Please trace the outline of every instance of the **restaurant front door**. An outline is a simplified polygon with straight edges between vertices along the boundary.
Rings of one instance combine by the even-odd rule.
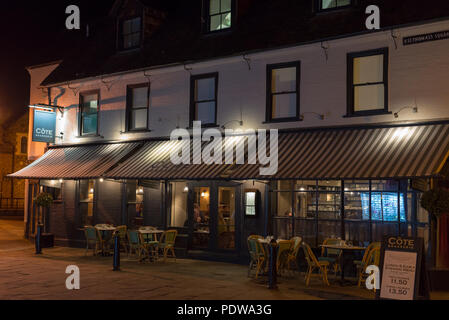
[[[240,201],[241,197],[240,184],[224,182],[210,182],[198,183],[189,183],[189,238],[190,248],[194,250],[203,250],[229,252],[234,252],[239,250],[240,246],[240,238],[241,214]]]

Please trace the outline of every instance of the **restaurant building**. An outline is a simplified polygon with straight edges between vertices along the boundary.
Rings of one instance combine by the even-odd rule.
[[[32,82],[48,90],[47,103],[56,114],[56,142],[48,144],[33,141],[28,154],[38,159],[29,166],[11,176],[28,180],[26,209],[27,237],[33,237],[41,213],[47,232],[54,233],[57,245],[84,246],[83,226],[100,223],[134,226],[145,224],[179,231],[177,248],[190,256],[241,258],[247,255],[246,240],[249,234],[274,235],[280,239],[298,235],[315,248],[326,238],[340,238],[361,243],[381,240],[385,234],[423,237],[428,250],[433,248],[429,215],[420,205],[420,196],[438,179],[445,179],[449,152],[449,92],[445,86],[449,81],[449,39],[443,35],[449,28],[449,5],[443,0],[436,11],[412,0],[420,10],[412,14],[396,1],[252,1],[248,0],[172,1],[137,1],[117,1],[109,14],[98,26],[83,55],[57,63],[30,69]],[[205,130],[215,128],[225,133],[226,129],[278,129],[278,169],[273,175],[261,175],[260,166],[249,161],[237,165],[236,156],[231,164],[173,164],[169,155],[180,143],[169,139],[174,129],[184,129],[193,135],[194,121],[201,121]],[[381,30],[365,30],[365,7],[376,3],[381,9]],[[39,212],[31,199],[41,191],[51,192],[57,200],[48,212]],[[45,103],[32,98],[30,116]],[[229,141],[224,139],[222,150],[229,148]],[[249,152],[245,146],[244,154],[247,161]]]

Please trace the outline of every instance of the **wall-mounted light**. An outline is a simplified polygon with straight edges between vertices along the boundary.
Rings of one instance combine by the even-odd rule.
[[[105,179],[101,178],[99,180],[101,183],[105,181],[103,180]]]
[[[394,117],[397,118],[399,118],[399,113],[406,109],[411,109],[413,113],[418,113],[418,108],[417,106],[411,107],[412,106],[407,106],[400,109],[400,110],[394,113]]]
[[[227,129],[226,126],[231,123],[235,122],[239,123],[240,126],[243,126],[243,121],[241,120],[232,120],[227,122],[221,126],[221,129]]]
[[[185,186],[183,190],[184,193],[188,193],[189,189],[188,186]]]
[[[89,192],[91,194],[95,193],[94,192],[94,189],[92,187]]]
[[[63,183],[63,179],[59,179],[59,182],[62,183]]]

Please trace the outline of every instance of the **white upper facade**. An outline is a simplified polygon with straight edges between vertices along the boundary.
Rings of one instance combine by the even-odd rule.
[[[207,74],[217,74],[218,80],[216,99],[216,127],[251,129],[276,128],[274,129],[325,127],[411,121],[425,121],[449,118],[449,39],[403,46],[404,37],[449,30],[449,21],[440,21],[383,31],[250,54],[169,67],[154,68],[76,81],[51,87],[51,99],[53,104],[64,107],[64,115],[58,112],[57,123],[57,134],[62,133],[56,140],[56,144],[78,144],[105,141],[120,141],[169,136],[176,127],[191,128],[191,93],[192,77]],[[270,121],[267,116],[267,66],[291,62],[299,62],[298,94],[299,108],[296,121]],[[366,103],[378,103],[382,94],[386,95],[386,112],[380,114],[352,116],[348,111],[348,102],[352,75],[372,85],[359,90],[369,90],[368,97],[362,98],[358,108],[363,109]],[[150,79],[151,83],[147,112],[135,113],[137,118],[146,113],[148,127],[143,131],[129,131],[127,126],[130,104],[129,93],[134,85],[147,84]],[[98,96],[97,132],[92,135],[84,135],[80,126],[80,99],[93,99],[91,93]],[[387,68],[383,71],[375,61],[360,60],[353,63],[368,63],[356,70],[348,73],[349,54],[386,48],[388,53],[385,58]],[[48,67],[30,69],[32,81],[31,90],[31,104],[40,102],[42,91],[37,84],[43,73],[49,73],[54,67]],[[377,72],[387,74],[384,91],[375,85]],[[288,107],[293,104],[280,102],[280,110],[268,112],[273,115],[292,112]],[[283,75],[284,80],[294,73],[288,73]],[[30,157],[39,152],[31,150]],[[393,115],[400,110],[397,118]]]

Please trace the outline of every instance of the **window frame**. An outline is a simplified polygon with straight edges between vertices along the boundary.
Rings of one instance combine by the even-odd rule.
[[[214,123],[210,123],[206,124],[202,123],[202,127],[217,127],[218,98],[219,78],[219,72],[215,72],[211,73],[195,75],[192,75],[190,79],[190,122],[190,127],[193,127],[193,122],[198,121],[195,116],[196,112],[196,107],[197,103],[206,102],[210,102],[215,101],[215,114]],[[214,77],[215,83],[215,100],[200,100],[196,101],[195,98],[196,80],[209,79]]]
[[[150,96],[150,92],[151,88],[149,83],[140,83],[136,84],[128,85],[126,91],[127,91],[126,98],[126,129],[125,127],[126,132],[140,132],[149,130],[149,118]],[[147,94],[147,100],[146,107],[138,108],[132,108],[133,98],[133,89],[144,88],[146,87],[148,89]],[[132,110],[142,110],[147,109],[146,124],[145,128],[132,128],[131,124],[132,118]]]
[[[300,121],[300,96],[301,68],[301,61],[290,61],[292,62],[287,62],[267,65],[266,86],[266,123],[281,122],[289,122]],[[292,67],[296,67],[296,91],[288,92],[277,92],[273,95],[272,88],[272,76],[273,70],[280,69],[290,68]],[[291,94],[296,92],[296,115],[292,117],[277,118],[273,118],[273,96],[283,94]]]
[[[341,10],[347,9],[353,7],[355,4],[355,0],[350,0],[350,4],[348,5],[341,6],[337,6],[334,8],[330,8],[324,9],[323,6],[323,0],[317,0],[316,3],[316,8],[317,12],[329,12]],[[338,0],[337,0],[337,4],[338,2]]]
[[[137,16],[132,16],[124,18],[119,19],[119,33],[118,42],[119,40],[118,47],[121,52],[122,51],[134,50],[139,48],[142,46],[143,40],[143,16],[139,15],[135,15]],[[140,18],[140,29],[139,31],[140,35],[139,40],[139,44],[136,46],[131,47],[127,48],[124,47],[124,37],[125,39],[124,30],[124,24],[126,21],[133,20],[138,19],[136,18]],[[130,33],[129,35],[136,34],[134,33]]]
[[[96,89],[96,90],[85,91],[79,93],[79,104],[78,111],[79,115],[78,124],[78,129],[79,137],[84,137],[99,136],[100,113],[101,107],[101,94],[100,96],[101,91],[100,89]],[[97,118],[96,131],[95,133],[91,133],[83,134],[83,125],[82,127],[83,119],[82,110],[84,102],[83,97],[88,95],[92,95],[94,94],[98,95],[97,96]]]
[[[347,113],[346,117],[367,116],[390,114],[388,102],[389,102],[389,84],[388,80],[389,76],[389,48],[387,47],[360,52],[347,53]],[[384,59],[383,64],[383,81],[381,82],[367,83],[354,85],[354,61],[356,58],[365,57],[376,56],[378,55],[382,55]],[[355,111],[354,98],[355,100],[355,87],[362,86],[376,85],[379,84],[384,84],[384,108],[380,109],[367,110],[363,111]]]
[[[220,12],[220,13],[212,15],[210,13],[210,4],[211,0],[203,0],[203,33],[208,34],[214,34],[228,31],[233,30],[236,22],[236,0],[231,0],[231,26],[228,28],[217,30],[211,30],[211,18],[212,16],[224,14]]]

